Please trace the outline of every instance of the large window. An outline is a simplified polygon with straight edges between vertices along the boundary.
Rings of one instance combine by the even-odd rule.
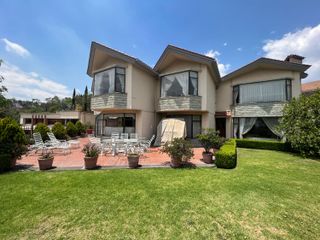
[[[94,81],[94,95],[96,96],[104,94],[112,93],[117,92],[124,93],[125,91],[125,68],[116,67],[115,68],[111,68],[95,74]]]
[[[184,72],[178,73],[168,75],[161,77],[161,97],[174,96],[183,96],[192,95],[197,96],[198,94],[198,73],[194,71],[188,71]]]
[[[97,116],[96,121],[96,134],[99,136],[103,135],[106,136],[111,136],[111,133],[135,133],[135,114],[129,114],[125,113],[127,114],[101,114]]]
[[[233,105],[240,104],[254,103],[265,102],[278,102],[289,101],[291,98],[291,80],[287,79],[282,80],[275,80],[262,82],[245,84],[239,85],[233,87]]]

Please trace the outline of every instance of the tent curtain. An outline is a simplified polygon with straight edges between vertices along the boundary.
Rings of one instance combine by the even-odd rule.
[[[273,117],[264,117],[262,118],[264,122],[271,131],[276,135],[281,138],[283,137],[283,133],[277,129],[277,128],[279,124],[279,118]]]
[[[256,117],[251,117],[253,118],[240,118],[240,125],[239,130],[240,134],[240,138],[243,138],[243,134],[244,135],[250,131],[254,125],[257,119]]]

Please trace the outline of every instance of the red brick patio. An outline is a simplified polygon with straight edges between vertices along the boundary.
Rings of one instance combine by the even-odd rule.
[[[79,168],[79,169],[83,167],[83,159],[84,155],[81,151],[83,145],[89,142],[89,138],[80,138],[80,148],[72,149],[70,154],[65,155],[61,153],[57,150],[54,151],[54,161],[53,166],[59,168]],[[144,153],[140,158],[140,162],[139,163],[143,166],[163,166],[167,165],[171,158],[166,154],[161,153],[158,148],[151,148],[148,152]],[[102,167],[127,167],[128,165],[126,157],[122,155],[114,156],[109,154],[105,155],[99,155],[98,161],[98,165]],[[17,163],[18,166],[27,166],[33,168],[38,168],[38,161],[37,163],[38,154],[31,153],[33,154],[23,156],[22,159],[18,160]],[[201,161],[203,148],[194,148],[194,156],[191,161],[193,163],[198,166],[205,164]]]

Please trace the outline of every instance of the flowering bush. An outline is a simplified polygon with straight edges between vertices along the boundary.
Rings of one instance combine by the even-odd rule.
[[[86,144],[83,148],[82,151],[85,155],[85,157],[98,157],[99,153],[100,153],[100,149],[98,145],[90,143]]]

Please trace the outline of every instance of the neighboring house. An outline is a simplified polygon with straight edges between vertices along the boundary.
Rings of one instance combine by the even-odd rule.
[[[315,91],[320,89],[320,80],[316,81],[315,81],[307,83],[302,84],[302,94],[306,95],[306,96],[310,95],[315,92]]]
[[[217,128],[222,135],[228,137],[257,136],[269,138],[280,135],[275,128],[278,118],[282,116],[282,110],[285,103],[290,100],[292,96],[298,96],[301,92],[301,79],[307,76],[304,72],[311,66],[302,64],[302,57],[295,55],[290,55],[283,61],[261,58],[221,78],[217,66],[215,59],[187,50],[170,45],[166,47],[153,69],[138,59],[97,43],[92,42],[87,73],[93,78],[92,87],[93,96],[91,100],[91,107],[96,116],[96,136],[110,136],[112,132],[136,132],[143,137],[149,137],[156,132],[156,128],[161,119],[168,118],[175,118],[182,119],[186,122],[187,138],[194,138],[200,133],[202,128]]]
[[[95,118],[93,114],[91,113],[82,112],[76,111],[59,111],[61,112],[49,113],[51,112],[33,113],[20,113],[20,123],[23,129],[28,132],[35,128],[36,124],[40,123],[44,123],[48,125],[50,129],[56,122],[60,122],[65,125],[68,121],[75,123],[79,120],[83,123],[85,124],[94,126],[95,124]]]

